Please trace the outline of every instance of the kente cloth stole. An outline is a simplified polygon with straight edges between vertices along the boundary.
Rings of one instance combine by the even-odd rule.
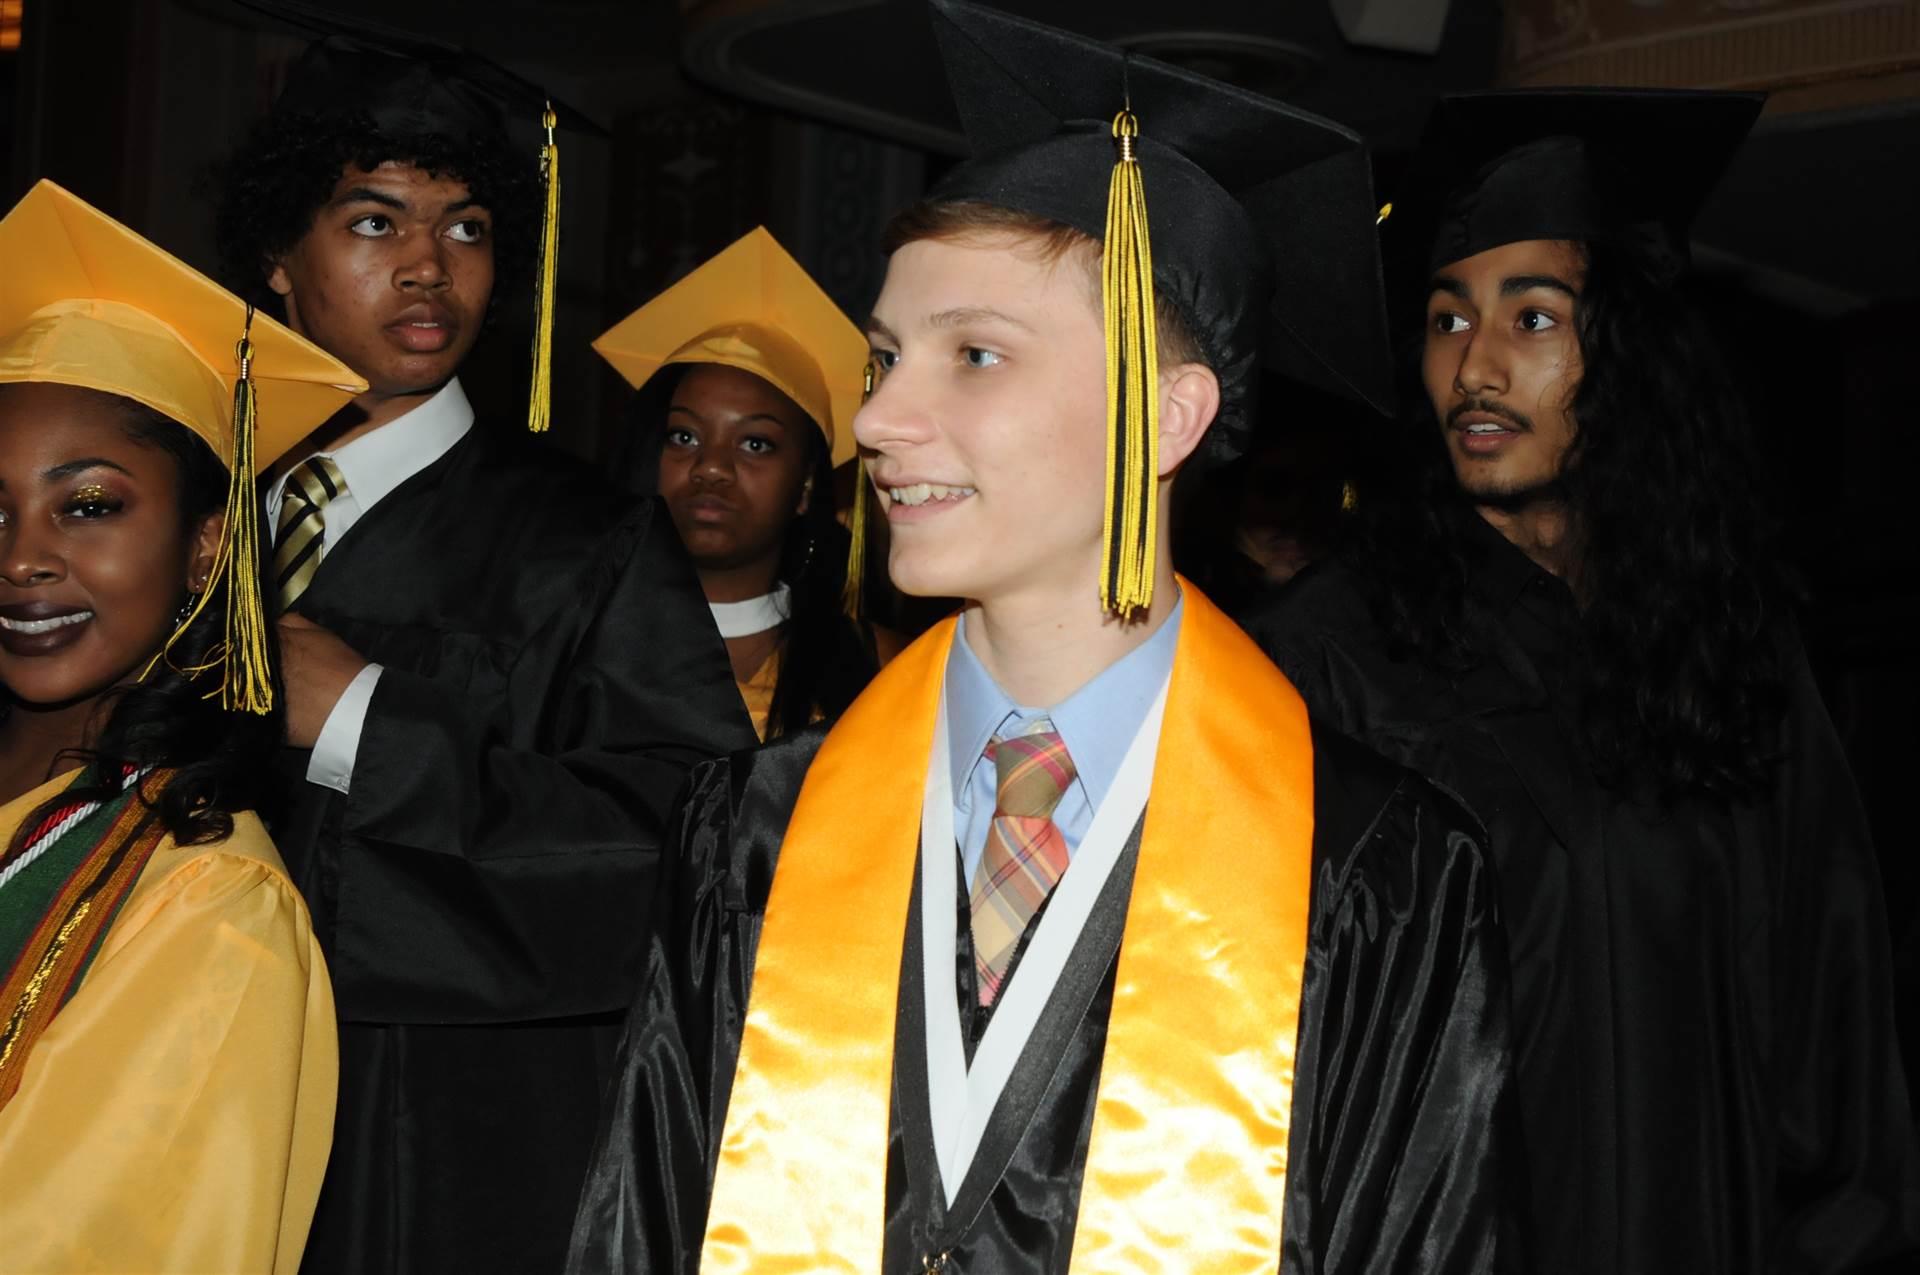
[[[1071,1259],[1074,1275],[1176,1270],[1197,1275],[1250,1275],[1278,1268],[1293,1077],[1312,873],[1312,743],[1305,710],[1295,690],[1242,632],[1188,582],[1186,600],[1122,944]],[[885,668],[830,733],[809,769],[779,856],[766,913],[718,1161],[702,1256],[703,1272],[876,1272],[882,1265],[897,982],[918,848],[923,785],[955,621],[938,625]]]
[[[0,861],[0,971],[0,1109],[17,1093],[28,1054],[54,1017],[78,989],[107,932],[166,830],[149,804],[171,778],[172,771],[160,770],[128,777],[119,794],[98,803],[62,802],[43,818],[18,851]]]

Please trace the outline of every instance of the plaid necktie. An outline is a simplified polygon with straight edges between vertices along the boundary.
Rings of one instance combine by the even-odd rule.
[[[324,508],[346,491],[346,483],[331,457],[316,454],[291,471],[284,487],[277,522],[274,556],[274,573],[281,612],[290,610],[308,587],[324,555],[326,532]]]
[[[991,741],[985,753],[997,769],[997,799],[986,847],[971,884],[970,901],[979,1003],[990,1007],[1002,989],[1014,954],[1026,928],[1068,866],[1070,855],[1063,835],[1050,816],[1077,772],[1061,737],[1043,717],[1023,735]]]

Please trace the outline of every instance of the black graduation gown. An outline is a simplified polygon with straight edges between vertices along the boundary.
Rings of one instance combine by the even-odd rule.
[[[656,505],[616,491],[580,462],[481,422],[447,454],[383,498],[329,551],[297,609],[386,669],[377,681],[347,796],[304,781],[306,751],[284,757],[286,811],[273,828],[277,844],[308,901],[330,968],[341,1021],[341,1083],[335,1143],[303,1269],[316,1272],[535,1271],[558,1269],[620,1021],[638,975],[643,929],[666,819],[691,766],[753,739],[717,633],[670,521]]]
[[[1894,1038],[1887,931],[1872,848],[1850,772],[1802,657],[1793,651],[1784,771],[1770,801],[1731,810],[1699,799],[1660,811],[1603,791],[1584,754],[1571,673],[1578,656],[1577,616],[1570,591],[1476,517],[1467,532],[1472,670],[1453,678],[1389,656],[1356,570],[1336,560],[1309,570],[1286,595],[1243,622],[1318,715],[1459,794],[1488,826],[1512,963],[1513,1021],[1539,1269],[1564,1273],[1920,1270],[1920,1198],[1911,1117]]]
[[[1457,1272],[1520,1268],[1508,1219],[1511,1125],[1503,947],[1477,827],[1450,799],[1356,745],[1316,728],[1314,877],[1295,1084],[1282,1269],[1288,1272]],[[622,1068],[577,1217],[567,1271],[580,1275],[696,1270],[763,913],[781,840],[822,733],[815,731],[701,768],[674,835],[679,852],[662,881],[643,981],[622,1045]],[[1139,828],[1135,830],[1002,1097],[952,1211],[946,1209],[932,1150],[925,1073],[917,906],[910,907],[895,1047],[884,1271],[920,1273],[924,1255],[946,1251],[958,1273],[1065,1272],[1068,1263]],[[972,962],[963,923],[955,975],[964,1016]]]

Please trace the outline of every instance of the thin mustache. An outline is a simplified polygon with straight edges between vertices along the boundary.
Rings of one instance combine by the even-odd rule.
[[[1483,400],[1470,400],[1458,404],[1447,413],[1446,426],[1450,429],[1455,427],[1459,418],[1470,411],[1500,417],[1510,422],[1522,430],[1530,432],[1534,429],[1531,420],[1522,413],[1495,403]]]

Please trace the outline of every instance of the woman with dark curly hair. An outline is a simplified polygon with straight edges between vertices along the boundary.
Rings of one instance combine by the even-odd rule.
[[[1920,1255],[1920,1171],[1894,1031],[1887,929],[1873,849],[1850,772],[1794,634],[1789,593],[1773,563],[1741,399],[1675,282],[1686,258],[1686,225],[1759,113],[1753,95],[1570,90],[1445,99],[1423,156],[1437,172],[1395,203],[1421,288],[1421,380],[1386,474],[1361,489],[1356,543],[1346,558],[1313,570],[1248,626],[1322,716],[1459,792],[1489,825],[1511,949],[1515,1032],[1539,1269],[1565,1273],[1909,1269]]]
[[[337,1062],[332,996],[309,916],[258,816],[283,724],[259,587],[253,471],[364,387],[345,367],[53,184],[42,182],[0,223],[0,801],[0,1246],[8,1272],[295,1271],[331,1142]]]
[[[640,491],[658,491],[695,565],[753,725],[763,742],[839,716],[877,670],[874,636],[843,611],[848,537],[834,513],[833,469],[854,456],[851,419],[860,402],[868,347],[857,329],[764,228],[757,228],[597,339],[594,347],[639,389],[627,471]]]

